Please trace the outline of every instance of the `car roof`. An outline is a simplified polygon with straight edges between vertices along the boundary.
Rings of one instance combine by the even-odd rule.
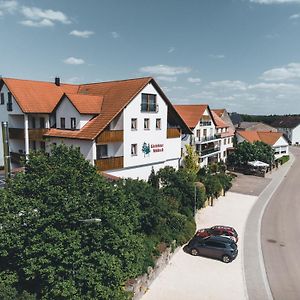
[[[206,238],[203,238],[206,240],[219,242],[228,243],[232,244],[231,243],[234,241],[231,238],[222,236],[210,236]]]

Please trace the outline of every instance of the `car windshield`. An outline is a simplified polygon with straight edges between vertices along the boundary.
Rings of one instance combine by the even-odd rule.
[[[237,247],[238,246],[234,243],[232,243],[230,244],[231,248],[235,250]]]

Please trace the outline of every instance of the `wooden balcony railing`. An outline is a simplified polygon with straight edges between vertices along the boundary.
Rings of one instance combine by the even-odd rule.
[[[105,130],[97,137],[96,142],[97,143],[101,143],[118,142],[123,142],[123,130]]]
[[[12,139],[23,139],[24,141],[24,129],[16,128],[9,128],[9,138]]]
[[[111,170],[115,169],[119,169],[123,168],[123,156],[119,157],[111,157],[95,160],[95,164],[98,170],[101,171]]]
[[[41,140],[43,139],[43,135],[50,130],[46,128],[42,128],[44,129],[29,129],[29,139],[32,140]]]
[[[25,155],[23,154],[18,153],[14,152],[10,152],[10,154],[11,162],[21,164],[19,163],[23,160],[25,160]]]
[[[167,128],[167,136],[168,140],[170,138],[179,138],[181,136],[181,132],[179,128]]]
[[[32,140],[41,140],[43,139],[43,135],[50,129],[44,128],[42,129],[29,129],[29,139]],[[24,140],[25,138],[25,136],[24,129],[20,128],[9,128],[9,137],[12,139],[20,139]]]

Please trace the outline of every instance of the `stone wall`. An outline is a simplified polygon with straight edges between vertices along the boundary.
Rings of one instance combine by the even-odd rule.
[[[147,273],[142,275],[139,277],[135,279],[131,280],[128,281],[125,287],[126,291],[132,292],[133,294],[133,300],[139,300],[146,293],[148,289],[151,284],[159,274],[166,266],[169,262],[171,258],[181,247],[176,248],[174,252],[172,252],[171,247],[170,247],[165,250],[157,260],[155,264],[154,268],[150,267],[148,267]]]

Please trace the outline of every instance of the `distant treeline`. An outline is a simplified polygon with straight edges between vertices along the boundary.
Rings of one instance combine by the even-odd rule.
[[[248,122],[263,122],[263,123],[271,125],[274,121],[276,121],[285,117],[300,117],[300,114],[279,115],[256,115],[240,114],[241,117],[243,121]]]

